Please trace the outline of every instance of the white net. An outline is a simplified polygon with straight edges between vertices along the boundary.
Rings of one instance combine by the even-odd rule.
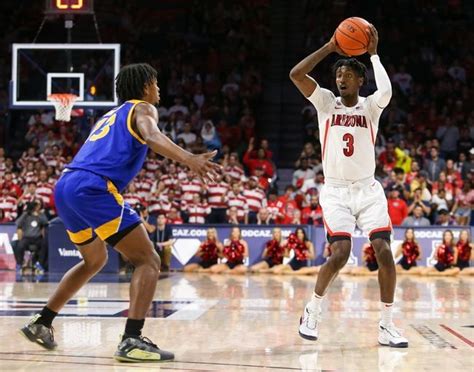
[[[48,100],[52,102],[55,108],[55,119],[59,121],[65,121],[69,122],[71,117],[71,112],[74,104],[78,97],[73,94],[53,94],[48,97]]]

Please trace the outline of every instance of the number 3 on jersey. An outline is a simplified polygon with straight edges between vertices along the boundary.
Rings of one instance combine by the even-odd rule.
[[[345,133],[342,140],[346,142],[346,146],[343,150],[344,155],[347,157],[349,157],[353,155],[354,151],[354,138],[352,134],[348,133]]]
[[[97,122],[89,137],[87,141],[96,141],[104,137],[109,133],[110,129],[111,126],[115,123],[116,117],[116,113],[114,113],[114,114],[108,117],[103,118]]]

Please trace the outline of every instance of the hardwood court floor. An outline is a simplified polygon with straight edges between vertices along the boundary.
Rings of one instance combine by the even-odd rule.
[[[398,350],[377,346],[377,324],[379,316],[379,296],[376,278],[342,276],[335,281],[327,297],[319,341],[313,342],[300,339],[297,330],[300,314],[313,288],[315,278],[265,275],[237,277],[174,273],[160,280],[150,315],[154,317],[147,320],[144,333],[161,347],[175,352],[177,361],[158,365],[117,363],[112,358],[120,334],[123,330],[127,308],[128,284],[119,282],[116,277],[104,277],[105,282],[94,282],[85,287],[66,308],[63,316],[55,320],[55,335],[60,347],[55,351],[49,352],[27,341],[19,335],[18,330],[43,303],[56,283],[16,282],[14,273],[0,273],[0,370],[45,371],[83,370],[92,371],[129,371],[142,370],[189,371],[328,371],[474,371],[474,365],[474,299],[472,278],[454,278],[440,279],[413,277],[400,277],[396,295],[397,303],[395,322],[404,332],[410,343],[410,348]]]

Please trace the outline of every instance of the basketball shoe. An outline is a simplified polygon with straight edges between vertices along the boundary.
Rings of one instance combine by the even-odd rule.
[[[124,362],[152,362],[169,361],[174,359],[174,354],[170,352],[159,349],[152,341],[145,337],[141,336],[139,338],[129,337],[125,338],[118,346],[117,350],[114,356],[116,360]]]
[[[314,341],[318,339],[319,329],[319,324],[321,320],[321,312],[312,311],[306,306],[304,310],[304,314],[300,319],[299,334],[302,338]]]
[[[49,350],[53,350],[57,347],[57,343],[54,340],[54,331],[53,327],[47,327],[44,325],[35,323],[41,315],[37,313],[30,321],[30,322],[20,329],[20,333],[26,337],[29,340],[36,343]]]
[[[402,336],[399,330],[395,327],[393,323],[388,325],[383,325],[379,322],[379,333],[378,340],[380,345],[393,347],[396,348],[408,348],[408,340]]]

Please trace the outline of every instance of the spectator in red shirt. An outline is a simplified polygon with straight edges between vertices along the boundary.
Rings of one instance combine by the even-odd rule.
[[[258,178],[258,187],[264,191],[267,192],[270,186],[270,184],[269,180],[264,174],[264,169],[260,166],[259,166],[255,168],[255,172],[254,176]]]
[[[461,173],[455,169],[454,165],[455,165],[453,160],[449,158],[446,162],[446,168],[445,172],[446,174],[447,182],[451,183],[454,187],[455,188],[462,189],[463,185],[463,181],[461,175]]]
[[[279,209],[278,205],[279,203],[277,197],[278,199],[278,191],[275,189],[271,189],[268,196],[267,204],[267,208],[270,214],[271,214],[271,218],[275,221],[277,220],[279,213]]]
[[[13,178],[13,173],[9,171],[6,171],[4,175],[4,180],[0,185],[0,189],[6,189],[8,192],[8,194],[16,198],[20,197],[22,193],[21,189],[18,185],[14,183]]]
[[[276,200],[278,200],[277,205],[279,209],[279,217],[276,223],[287,224],[292,224],[294,220],[295,211],[298,210],[298,206],[294,198],[294,194],[295,190],[292,185],[288,185],[285,189],[285,194],[281,196]]]
[[[322,214],[322,209],[319,203],[319,196],[316,194],[312,194],[310,200],[310,204],[302,209],[301,215],[301,220],[303,224],[319,225],[323,225]]]
[[[2,209],[0,209],[0,223],[6,223],[11,221],[11,219],[10,218],[6,216],[5,211]]]
[[[170,210],[167,215],[166,218],[168,224],[183,224],[183,221],[181,217],[180,216],[178,209],[175,207],[171,207]]]
[[[263,149],[265,152],[265,158],[271,161],[273,157],[273,153],[269,148],[269,143],[267,139],[264,138],[260,140],[260,149]],[[257,151],[255,150],[250,154],[251,158],[256,158],[257,156]]]
[[[388,141],[386,145],[386,150],[381,153],[379,157],[379,161],[383,167],[384,171],[390,171],[394,168],[396,163],[395,148],[395,144],[396,143]]]
[[[408,215],[408,208],[406,202],[400,198],[401,191],[401,187],[398,185],[393,185],[389,192],[388,205],[388,212],[391,219],[392,225],[397,226],[401,225],[403,221]]]
[[[7,219],[9,221],[14,221],[17,217],[17,208],[18,206],[16,197],[12,196],[6,187],[2,189],[0,187],[0,210],[3,210],[4,214],[4,219]]]
[[[255,159],[251,158],[251,154],[254,149],[254,138],[251,138],[247,151],[244,156],[243,162],[248,168],[251,175],[255,175],[255,169],[258,167],[262,167],[264,170],[264,175],[272,179],[274,172],[273,165],[269,160],[265,158],[265,150],[260,148],[257,152],[257,158]]]

